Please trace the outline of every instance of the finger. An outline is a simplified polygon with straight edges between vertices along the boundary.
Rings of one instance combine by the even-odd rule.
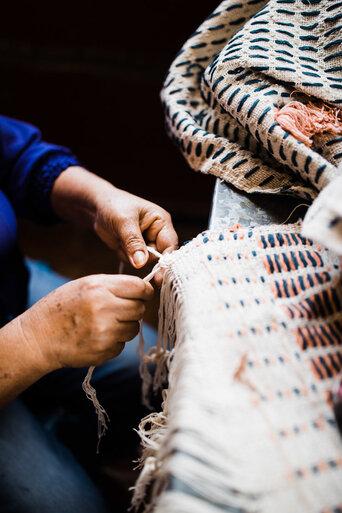
[[[125,342],[131,340],[135,337],[136,337],[139,332],[140,328],[140,326],[139,322],[135,321],[129,321],[127,322],[121,322],[117,328],[116,326],[115,334],[116,338]]]
[[[162,284],[164,275],[164,271],[163,270],[159,270],[155,275],[153,279],[154,282],[157,287],[160,288]]]
[[[145,282],[140,278],[135,276],[123,275],[105,275],[105,283],[107,288],[116,296],[120,298],[127,299],[139,299],[144,301],[148,301],[152,299],[154,292],[154,290],[151,284]]]
[[[155,220],[146,231],[146,239],[155,245],[156,249],[161,253],[167,250],[172,251],[178,247],[178,237],[173,227],[172,223],[171,218],[166,211],[163,216]]]
[[[141,231],[138,221],[131,220],[127,220],[121,223],[118,227],[118,235],[120,239],[121,246],[124,252],[131,263],[135,268],[139,268],[143,267],[146,263],[148,259],[148,254],[145,242],[143,237]]]
[[[144,301],[128,299],[123,299],[116,310],[116,317],[118,321],[138,321],[142,319],[145,313],[146,307]]]
[[[162,253],[166,252],[170,252],[178,248],[178,237],[172,225],[171,220],[169,224],[165,225],[159,232],[157,236],[156,241],[157,250]]]
[[[113,345],[113,349],[112,350],[108,352],[108,356],[110,358],[108,359],[117,357],[123,350],[125,346],[125,342],[117,342]]]
[[[150,264],[154,264],[156,263],[158,259],[154,254],[149,251],[149,258],[148,263]],[[147,245],[149,248],[153,248],[153,249],[157,250],[156,244],[153,242],[148,242]]]
[[[127,257],[124,251],[120,247],[116,249],[116,251],[117,255],[120,261],[125,263],[127,264],[131,263],[130,262]]]

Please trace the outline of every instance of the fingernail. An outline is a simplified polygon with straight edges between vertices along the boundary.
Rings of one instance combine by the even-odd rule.
[[[146,261],[146,257],[144,252],[142,251],[136,251],[133,256],[133,260],[136,266],[140,267],[144,265]]]

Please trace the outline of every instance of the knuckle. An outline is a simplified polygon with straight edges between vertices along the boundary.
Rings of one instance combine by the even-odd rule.
[[[128,222],[129,224],[131,218],[130,217],[127,213],[119,213],[116,219],[117,219],[117,221],[118,225],[122,227],[123,226],[128,225]]]
[[[165,220],[169,222],[170,220],[171,222],[171,216],[169,212],[165,210],[162,211],[162,216],[164,219]]]
[[[132,247],[134,248],[138,246],[140,247],[141,245],[141,240],[139,236],[133,233],[129,233],[131,234],[126,235],[125,239],[125,243],[127,247]]]
[[[139,290],[143,291],[145,287],[145,285],[144,281],[140,278],[136,276],[129,276],[127,277],[126,286],[136,290],[139,291]]]
[[[127,328],[126,338],[127,340],[131,340],[138,334],[139,330],[140,327],[138,322],[136,321],[130,323],[130,326],[131,327]]]
[[[82,277],[81,284],[81,290],[86,291],[84,292],[95,290],[97,290],[101,288],[101,282],[100,275],[91,275],[83,278]]]
[[[146,309],[145,305],[140,302],[136,305],[134,314],[134,318],[140,319],[144,316]]]

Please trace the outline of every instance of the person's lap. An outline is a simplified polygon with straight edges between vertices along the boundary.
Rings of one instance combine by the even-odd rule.
[[[96,429],[97,423],[93,405],[86,399],[81,387],[87,369],[64,369],[50,374],[31,387],[23,396],[23,400],[17,400],[0,412],[0,511],[15,513],[22,511],[43,512],[72,511],[95,512],[100,513],[106,510],[99,492],[73,455],[56,436],[56,428],[72,426],[79,443],[77,449],[82,453],[81,459],[87,460],[86,451],[94,456],[96,448]],[[104,450],[127,450],[128,446],[134,444],[133,430],[142,414],[140,395],[140,379],[138,370],[137,339],[127,344],[121,356],[95,369],[92,382],[96,389],[100,401],[106,409],[111,419],[111,429],[103,446]],[[67,280],[40,264],[28,262],[31,275],[29,294],[31,304],[55,288],[64,284]],[[155,338],[154,330],[146,326],[144,330],[147,345],[152,345]]]

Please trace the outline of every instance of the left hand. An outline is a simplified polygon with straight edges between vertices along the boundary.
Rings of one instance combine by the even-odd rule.
[[[94,229],[97,234],[108,246],[116,251],[121,259],[130,261],[135,268],[142,268],[150,258],[145,245],[154,246],[160,253],[172,251],[177,248],[178,238],[173,226],[169,213],[157,205],[119,189],[113,187],[111,193],[107,195],[106,199],[102,198],[96,212],[94,224]]]
[[[149,259],[149,254],[146,248],[146,244],[153,246],[161,253],[177,249],[178,238],[172,224],[170,215],[162,208],[153,203],[128,193],[115,187],[110,183],[78,166],[73,166],[64,171],[56,180],[52,189],[51,200],[55,212],[63,219],[92,228],[96,233],[108,246],[116,251],[122,260],[127,260],[136,268],[142,268]]]

